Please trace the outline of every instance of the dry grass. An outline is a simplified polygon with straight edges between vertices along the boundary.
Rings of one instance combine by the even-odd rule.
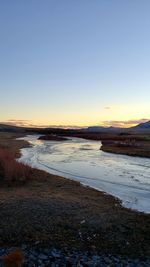
[[[132,156],[146,157],[150,158],[150,142],[148,141],[139,141],[137,142],[137,146],[122,146],[112,141],[107,143],[107,142],[102,141],[102,145],[101,150],[105,152],[120,154],[122,154]]]
[[[18,133],[0,132],[0,185],[8,185],[10,186],[24,184],[25,182],[30,180],[32,175],[32,168],[21,163],[17,162],[15,158],[20,156],[20,150],[21,148],[29,146],[30,145],[26,142],[22,140],[16,140],[17,138],[25,136],[22,134]]]
[[[28,142],[22,140],[18,140],[16,139],[22,137],[25,135],[18,133],[1,132],[0,133],[0,148],[9,149],[9,151],[15,155],[15,157],[19,157],[20,155],[20,149],[25,148],[23,147],[27,147],[29,146]]]
[[[16,161],[15,158],[15,154],[7,149],[3,148],[0,148],[0,174],[1,182],[5,183],[9,185],[16,184],[22,184],[31,179],[32,173],[32,168]]]

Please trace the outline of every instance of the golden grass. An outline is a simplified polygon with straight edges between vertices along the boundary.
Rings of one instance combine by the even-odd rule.
[[[32,168],[22,163],[17,162],[15,159],[15,154],[11,151],[7,149],[4,148],[0,148],[0,176],[1,182],[5,183],[9,185],[16,184],[20,184],[24,183],[30,179],[31,179],[32,173]]]

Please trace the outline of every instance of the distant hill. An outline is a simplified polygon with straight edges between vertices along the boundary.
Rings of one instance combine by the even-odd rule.
[[[0,131],[16,132],[27,133],[50,134],[48,133],[58,134],[62,135],[67,133],[70,134],[77,133],[75,132],[81,131],[86,132],[84,131],[91,132],[95,132],[99,133],[104,132],[122,132],[135,131],[135,130],[139,131],[150,130],[150,119],[149,121],[137,125],[133,127],[127,128],[110,127],[98,126],[91,126],[86,128],[76,129],[64,129],[63,127],[61,128],[50,128],[27,127],[16,126],[14,125],[0,124]]]
[[[14,126],[14,125],[0,124],[0,131],[12,131],[16,132],[17,131],[21,131],[22,129],[22,127]]]
[[[135,130],[150,130],[150,119],[149,121],[142,123],[139,124],[135,126],[128,128],[122,128],[114,127],[110,126],[112,127],[96,126],[91,126],[85,129],[88,131],[93,132],[122,132],[120,131],[124,132]]]
[[[150,120],[144,123],[141,123],[133,127],[130,128],[133,130],[150,130]]]
[[[91,126],[87,128],[84,130],[95,132],[104,131],[105,129],[105,127],[101,126]]]
[[[95,132],[113,132],[125,130],[126,129],[114,127],[110,126],[112,127],[97,126],[91,126],[85,129],[86,131]]]
[[[95,126],[91,126],[86,128],[76,129],[64,129],[63,127],[61,128],[42,128],[34,127],[36,128],[25,127],[10,125],[4,124],[0,124],[0,131],[17,132],[30,133],[34,132],[35,133],[43,134],[54,133],[60,134],[67,133],[71,133],[69,134],[75,133],[79,131],[81,131],[86,132],[84,131],[93,132],[119,132],[124,131],[127,129],[114,127]]]
[[[28,133],[29,131],[29,133],[36,132],[41,129],[39,128],[34,128],[26,127],[11,125],[4,124],[0,124],[0,131],[13,132],[27,133],[26,132]]]

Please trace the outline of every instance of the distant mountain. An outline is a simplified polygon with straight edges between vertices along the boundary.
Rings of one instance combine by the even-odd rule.
[[[85,129],[85,130],[93,132],[126,132],[132,130],[130,131],[135,130],[150,130],[150,119],[149,121],[142,123],[139,124],[135,126],[128,128],[122,128],[114,127],[110,126],[112,127],[96,126],[91,126]]]
[[[105,127],[101,126],[91,126],[87,128],[84,130],[95,132],[104,131],[105,129]]]
[[[10,125],[4,124],[0,124],[0,131],[13,132],[18,132],[23,133],[28,132],[30,133],[35,132],[41,129],[39,128],[33,128],[20,126]]]
[[[91,126],[85,129],[86,131],[95,132],[109,132],[107,131],[112,132],[125,130],[123,128],[119,128],[110,126],[111,127],[97,126]]]
[[[37,131],[44,134],[47,133],[51,132],[53,133],[58,132],[58,134],[62,132],[66,132],[70,131],[72,132],[81,131],[98,132],[110,131],[114,131],[120,128],[109,127],[99,126],[91,126],[86,128],[74,129],[70,129],[58,128],[49,127],[45,128],[31,127],[24,127],[12,125],[2,124],[0,124],[0,131],[23,132],[33,131],[37,132]]]
[[[4,124],[0,124],[0,131],[19,131],[23,128],[17,126]]]
[[[55,128],[51,127],[47,128],[29,127],[24,127],[12,125],[2,124],[0,124],[0,131],[16,132],[29,133],[47,134],[52,133],[60,135],[68,133],[68,134],[72,134],[80,131],[86,132],[84,131],[93,132],[122,132],[135,131],[135,130],[139,131],[150,130],[150,119],[148,122],[142,123],[130,128],[121,128],[110,126],[112,127],[96,126],[92,126],[85,128],[77,129],[73,129]]]
[[[150,119],[149,121],[142,123],[139,124],[133,127],[131,127],[131,129],[136,130],[148,130],[149,129],[150,131]]]

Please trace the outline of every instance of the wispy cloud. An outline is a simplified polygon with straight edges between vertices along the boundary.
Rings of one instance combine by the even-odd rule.
[[[24,120],[12,119],[8,119],[10,120],[2,121],[1,120],[0,124],[12,125],[13,126],[28,127],[32,127],[45,128],[60,128],[69,129],[67,128],[72,129],[80,129],[81,127],[82,126],[73,125],[69,126],[71,125],[58,125],[42,124],[35,124],[33,123],[29,120]],[[85,126],[82,128],[87,127],[89,126]]]
[[[104,109],[109,110],[112,108],[110,106],[106,106],[105,108],[104,106]]]
[[[5,121],[0,122],[1,123],[10,125],[15,126],[27,126],[31,127],[34,125],[30,122],[32,121],[26,120],[22,120],[14,119],[10,119]]]

